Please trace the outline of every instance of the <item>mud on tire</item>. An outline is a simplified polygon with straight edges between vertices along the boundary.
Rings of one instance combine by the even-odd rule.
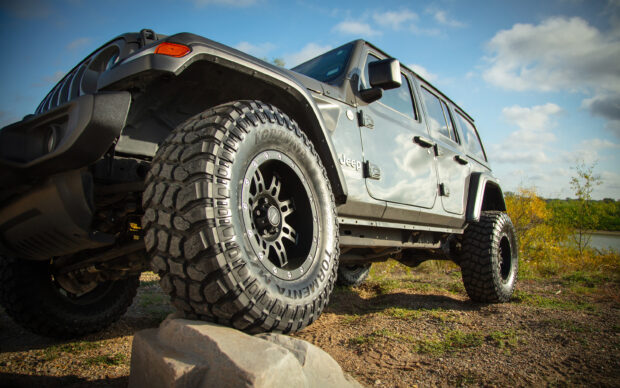
[[[50,269],[50,262],[22,260],[6,256],[0,256],[0,302],[9,316],[20,325],[39,335],[63,339],[77,337],[102,330],[120,318],[131,304],[139,286],[139,275],[123,279],[101,283],[91,291],[79,296],[68,293],[55,281]]]
[[[518,265],[518,250],[514,227],[509,217],[506,213],[495,211],[484,211],[481,216],[479,222],[470,224],[464,233],[462,253],[460,263],[464,285],[469,297],[475,302],[505,302],[509,301],[514,291],[517,279]]]
[[[327,175],[312,144],[294,121],[275,107],[256,101],[237,101],[218,106],[190,119],[176,128],[158,150],[147,178],[147,187],[143,196],[145,243],[154,269],[161,277],[162,288],[171,296],[172,303],[188,317],[211,321],[251,332],[273,331],[288,332],[299,330],[316,320],[327,303],[336,277],[338,250],[338,232],[334,201]]]

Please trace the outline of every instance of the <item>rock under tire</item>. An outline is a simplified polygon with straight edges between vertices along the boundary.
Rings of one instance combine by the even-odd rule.
[[[253,333],[268,331],[289,332],[299,330],[316,320],[327,303],[335,281],[339,249],[335,205],[326,172],[312,144],[294,121],[276,107],[256,101],[236,101],[212,108],[180,124],[160,146],[146,179],[147,186],[143,196],[145,241],[153,268],[161,277],[161,286],[171,297],[172,304],[187,317],[215,322]]]
[[[79,297],[68,295],[55,283],[51,274],[49,262],[23,260],[6,256],[0,256],[0,302],[9,316],[17,323],[35,333],[43,336],[62,339],[73,338],[102,330],[120,318],[131,304],[139,286],[139,275],[100,284],[94,290]]]
[[[348,287],[357,286],[363,283],[368,276],[371,267],[371,263],[367,264],[359,265],[350,265],[348,266],[341,263],[339,266],[338,271],[337,284],[339,285]]]
[[[460,263],[463,281],[468,295],[473,301],[486,303],[503,302],[509,301],[514,291],[517,279],[518,265],[518,253],[517,242],[513,224],[507,214],[499,211],[484,211],[480,217],[480,221],[469,225],[464,233],[462,251]]]

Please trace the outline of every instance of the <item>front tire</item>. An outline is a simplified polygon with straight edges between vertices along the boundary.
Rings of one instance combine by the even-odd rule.
[[[81,295],[75,295],[65,290],[53,276],[50,262],[32,261],[0,256],[0,302],[9,316],[17,323],[35,333],[43,336],[62,339],[73,338],[102,330],[120,318],[131,304],[139,286],[139,275],[123,279],[98,284],[94,289]]]
[[[169,293],[173,304],[188,317],[212,321],[253,333],[267,331],[289,332],[299,330],[316,320],[327,303],[335,281],[338,253],[338,232],[334,200],[325,170],[312,144],[294,121],[275,107],[256,101],[237,101],[218,106],[192,118],[179,126],[159,148],[147,178],[147,187],[143,196],[145,241],[154,269],[160,274],[162,288]]]
[[[506,213],[495,211],[484,211],[481,216],[479,222],[470,224],[464,232],[462,254],[460,263],[464,285],[468,295],[473,301],[489,303],[509,301],[514,291],[517,279],[518,265],[518,252],[516,236],[513,224]]]

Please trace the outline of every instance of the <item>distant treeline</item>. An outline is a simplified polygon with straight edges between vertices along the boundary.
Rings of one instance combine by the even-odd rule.
[[[613,199],[605,199],[597,201],[589,201],[590,211],[593,216],[592,218],[593,222],[589,229],[609,231],[620,231],[620,202]],[[569,223],[574,214],[578,212],[580,207],[583,206],[580,200],[574,199],[544,199],[556,220]]]

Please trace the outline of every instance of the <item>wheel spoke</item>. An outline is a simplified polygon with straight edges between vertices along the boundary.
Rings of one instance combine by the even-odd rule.
[[[292,204],[292,202],[289,198],[289,200],[285,200],[280,202],[279,205],[281,213],[283,219],[294,211]]]
[[[277,257],[280,264],[280,267],[283,268],[288,262],[287,253],[284,246],[280,240],[276,240],[271,246],[273,249]]]
[[[285,222],[282,227],[281,233],[281,237],[289,240],[294,243],[296,242],[297,234],[295,230],[289,225]]]
[[[268,191],[273,198],[278,199],[281,187],[281,183],[279,179],[276,178],[276,176],[273,176],[272,179],[270,186],[268,190]]]
[[[253,176],[252,177],[252,184],[255,189],[255,191],[254,196],[260,193],[265,190],[265,184],[263,176],[259,169],[257,168]]]

